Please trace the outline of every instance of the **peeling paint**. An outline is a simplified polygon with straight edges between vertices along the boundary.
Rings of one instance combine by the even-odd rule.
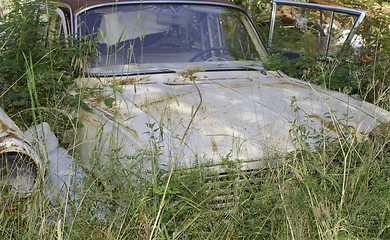
[[[143,76],[141,77],[137,77],[139,78],[133,77],[129,77],[117,79],[113,78],[108,80],[107,83],[117,85],[129,85],[134,84],[138,82],[144,82],[148,80],[149,78],[149,76]]]
[[[42,180],[41,169],[42,163],[40,158],[36,152],[25,139],[27,138],[24,135],[16,125],[0,107],[0,189],[0,210],[12,211],[17,209],[18,202],[28,202],[38,189]]]
[[[217,153],[218,151],[218,147],[215,139],[213,135],[211,138],[211,140],[212,148],[213,152]]]
[[[270,83],[263,84],[263,86],[278,88],[282,88],[281,89],[285,88],[290,87],[294,89],[301,88],[301,89],[306,88],[307,90],[308,86],[294,82],[290,81],[278,81],[280,82]]]
[[[188,61],[176,57],[173,51],[166,55],[164,50],[156,57],[152,48],[150,52],[141,50],[141,61],[109,64],[105,63],[87,69],[88,74],[100,77],[83,78],[77,79],[77,84],[88,92],[84,101],[91,106],[93,110],[83,112],[83,137],[80,141],[80,152],[90,152],[91,147],[98,147],[104,152],[119,148],[118,156],[129,156],[135,152],[149,146],[151,142],[155,143],[154,134],[159,134],[163,140],[158,142],[161,153],[161,164],[168,167],[172,160],[172,156],[176,156],[175,164],[190,167],[192,163],[199,160],[217,164],[221,162],[221,156],[228,156],[241,161],[250,162],[261,161],[268,156],[278,153],[291,151],[296,148],[289,133],[294,126],[293,121],[305,124],[312,130],[324,130],[331,135],[337,135],[337,120],[344,124],[345,115],[352,121],[347,120],[345,126],[353,126],[350,131],[368,132],[380,123],[390,122],[390,114],[370,104],[355,100],[346,95],[330,91],[300,80],[289,77],[279,71],[265,71],[262,60],[247,58],[239,58],[224,59],[212,57],[201,61]],[[199,50],[208,50],[210,46],[219,44],[208,41],[218,37],[222,47],[224,35],[209,28],[202,39],[205,43]],[[260,56],[266,57],[266,52],[253,29],[247,29]],[[158,22],[145,21],[145,26],[153,28],[160,25]],[[327,119],[329,112],[334,113],[335,123]],[[93,94],[88,90],[100,89]],[[291,104],[296,100],[296,110]],[[151,59],[144,58],[150,53]],[[95,11],[92,6],[88,11]],[[166,158],[171,161],[163,162]],[[300,5],[307,3],[293,3]]]

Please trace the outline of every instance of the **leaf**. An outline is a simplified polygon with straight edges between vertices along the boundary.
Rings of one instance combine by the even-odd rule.
[[[113,104],[115,100],[114,98],[108,97],[110,98],[105,98],[104,101],[105,105],[109,107],[113,107]]]

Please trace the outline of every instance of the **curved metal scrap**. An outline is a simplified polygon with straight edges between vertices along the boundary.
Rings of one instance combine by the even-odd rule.
[[[0,210],[15,210],[18,202],[28,201],[38,189],[41,181],[41,169],[42,163],[40,158],[36,152],[25,139],[24,135],[11,119],[7,115],[0,107]]]

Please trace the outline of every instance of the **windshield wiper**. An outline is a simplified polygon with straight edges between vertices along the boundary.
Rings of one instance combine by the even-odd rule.
[[[141,75],[146,75],[164,73],[175,73],[179,70],[177,69],[152,69],[148,70],[141,70],[143,71],[137,70],[128,71],[116,72],[111,72],[113,73],[107,72],[94,73],[92,72],[86,72],[87,75],[91,77],[103,77],[122,76]]]
[[[91,77],[104,77],[121,76],[142,75],[146,75],[166,73],[176,73],[184,71],[188,68],[192,68],[192,66],[187,66],[182,68],[166,68],[154,69],[136,70],[136,69],[129,71],[107,72],[109,71],[103,72],[90,72],[86,71],[86,74]],[[263,66],[257,65],[225,65],[221,65],[211,66],[206,67],[202,66],[202,71],[206,72],[229,71],[258,71],[265,75],[267,70]],[[198,66],[193,66],[196,67]]]

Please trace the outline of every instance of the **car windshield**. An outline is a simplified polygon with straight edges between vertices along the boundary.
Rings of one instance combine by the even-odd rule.
[[[181,69],[188,66],[202,66],[207,69],[218,67],[250,66],[259,65],[261,57],[265,56],[266,52],[259,38],[246,14],[235,8],[206,5],[168,4],[125,4],[94,7],[77,15],[77,20],[79,35],[83,39],[94,42],[94,53],[91,57],[88,71],[97,74],[117,74],[135,72],[140,73],[154,71]]]

